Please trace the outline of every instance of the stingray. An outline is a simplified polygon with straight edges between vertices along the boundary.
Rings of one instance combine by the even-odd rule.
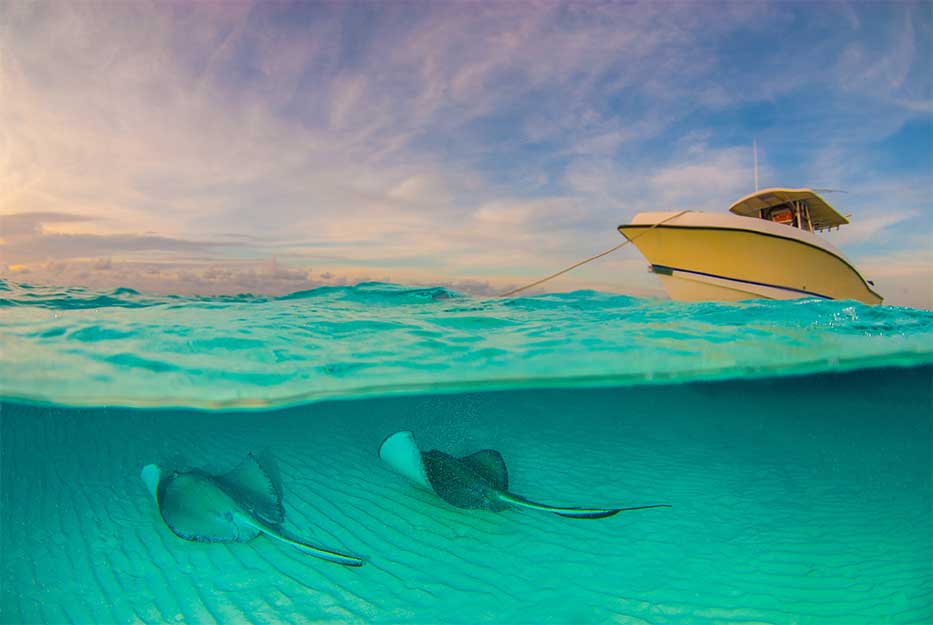
[[[535,502],[508,491],[508,471],[502,455],[497,450],[485,449],[463,457],[456,457],[438,450],[420,451],[411,432],[401,431],[389,436],[380,446],[379,456],[392,468],[418,485],[434,493],[448,503],[458,508],[500,511],[515,507],[548,512],[565,517],[583,519],[597,519],[610,517],[623,511],[670,507],[666,504],[660,504],[618,508],[574,507],[560,507]]]
[[[173,533],[184,539],[199,542],[246,542],[261,534],[289,545],[306,554],[343,565],[358,567],[364,563],[361,559],[312,545],[288,533],[282,526],[285,515],[280,490],[254,456],[250,453],[243,462],[231,471],[222,475],[214,475],[199,469],[187,471],[164,471],[154,463],[143,467],[141,477],[156,502],[163,520]]]

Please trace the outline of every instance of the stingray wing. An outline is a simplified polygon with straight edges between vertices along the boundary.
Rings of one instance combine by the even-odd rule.
[[[158,498],[159,509],[164,522],[175,534],[184,539],[201,542],[244,542],[253,538],[259,533],[256,529],[238,522],[239,517],[237,503],[218,485],[213,477],[199,470],[185,473],[174,473],[164,478],[159,485]]]
[[[505,491],[508,489],[508,474],[505,462],[501,454],[497,450],[485,449],[462,458],[461,461],[485,479],[498,490]]]
[[[229,472],[217,478],[223,489],[246,511],[271,524],[279,524],[283,522],[285,513],[282,503],[281,493],[267,472],[250,452],[238,466]]]

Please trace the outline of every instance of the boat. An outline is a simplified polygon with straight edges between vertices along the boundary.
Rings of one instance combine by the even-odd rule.
[[[855,300],[872,305],[882,303],[883,299],[850,260],[817,233],[849,224],[849,220],[811,189],[771,188],[757,191],[737,201],[723,214],[688,210],[638,213],[629,224],[618,226],[618,231],[640,250],[672,299],[684,301],[737,301],[759,298],[782,300],[804,298]]]

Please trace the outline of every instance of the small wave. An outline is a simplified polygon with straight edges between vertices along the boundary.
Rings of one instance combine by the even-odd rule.
[[[819,300],[683,303],[590,291],[502,299],[469,297],[441,287],[414,287],[376,282],[318,288],[282,296],[157,296],[123,288],[105,292],[74,288],[64,289],[4,282],[0,302],[0,396],[13,399],[83,405],[165,405],[203,407],[271,407],[335,397],[522,387],[620,385],[786,375],[880,366],[924,366],[933,363],[933,313],[916,309],[864,305],[853,302]]]

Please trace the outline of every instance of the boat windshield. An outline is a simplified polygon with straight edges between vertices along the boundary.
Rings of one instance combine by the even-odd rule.
[[[806,218],[808,211],[805,205],[801,210],[794,206],[788,203],[761,210],[759,217],[777,223],[812,231],[812,227],[808,227],[809,225]]]
[[[816,231],[828,229],[849,223],[847,219],[833,208],[822,198],[810,189],[784,189],[774,188],[762,190],[741,199],[730,207],[730,212],[744,216],[758,218],[809,231]]]

